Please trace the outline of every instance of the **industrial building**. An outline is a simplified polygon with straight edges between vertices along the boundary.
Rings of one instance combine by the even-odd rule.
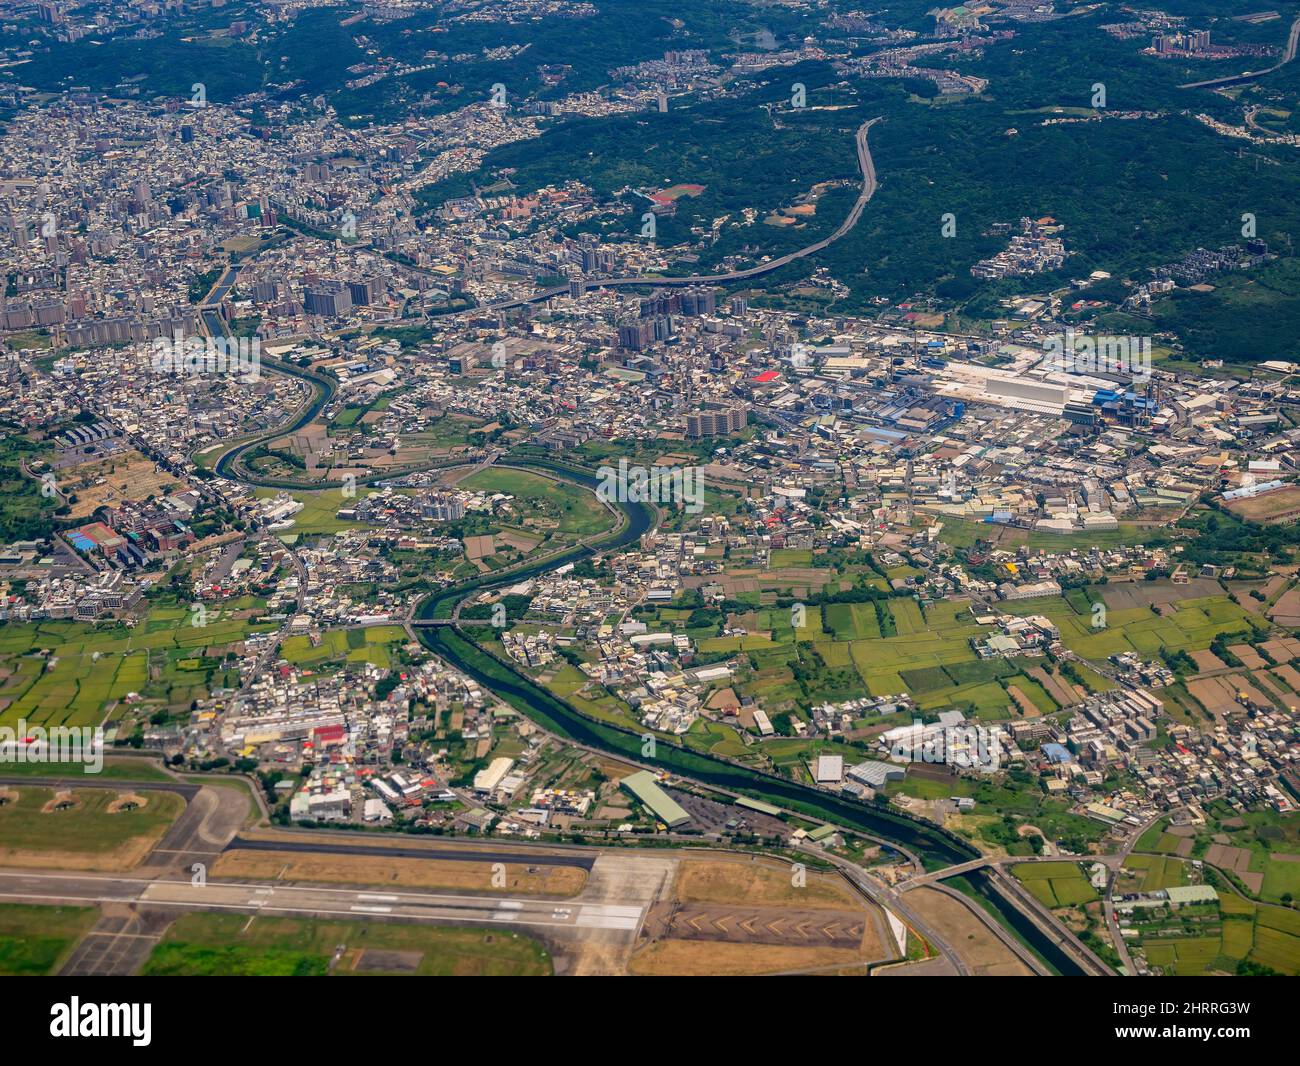
[[[685,810],[672,800],[660,786],[651,771],[639,771],[622,779],[620,784],[648,809],[656,818],[670,829],[678,827],[690,821],[690,817]]]

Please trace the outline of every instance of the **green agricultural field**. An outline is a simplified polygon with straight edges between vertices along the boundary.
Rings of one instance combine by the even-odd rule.
[[[1188,906],[1133,913],[1130,920],[1141,935],[1139,944],[1149,963],[1177,976],[1197,976],[1209,973],[1235,973],[1241,964],[1266,967],[1280,974],[1300,975],[1300,913],[1276,906],[1258,904],[1245,899],[1230,890],[1220,889],[1218,906]]]
[[[770,554],[770,568],[775,569],[786,567],[806,567],[812,564],[812,551],[808,549],[773,549]]]
[[[393,650],[410,640],[401,626],[381,625],[362,629],[330,630],[322,633],[318,644],[306,635],[296,635],[285,638],[280,645],[280,654],[286,661],[298,666],[320,666],[337,661],[356,663],[368,662],[383,668],[389,668],[393,662]]]
[[[96,725],[102,723],[110,707],[131,693],[167,706],[187,706],[193,698],[206,697],[211,687],[230,680],[222,662],[225,646],[242,641],[249,633],[273,630],[274,624],[255,625],[229,608],[209,607],[204,625],[192,626],[189,608],[154,606],[143,623],[132,628],[118,623],[97,626],[67,621],[49,621],[0,628],[0,701],[8,701],[0,715],[0,722],[11,723],[21,718],[34,725]]]
[[[1292,974],[1300,973],[1300,913],[1292,910],[1261,906],[1256,913],[1254,948],[1251,954],[1253,960],[1283,973]]]
[[[910,694],[927,713],[955,707],[982,719],[995,720],[1018,714],[1006,686],[1015,684],[1040,713],[1050,713],[1058,708],[1041,686],[1021,673],[1024,664],[1006,660],[981,661],[972,648],[971,640],[987,634],[964,603],[937,602],[926,607],[909,598],[896,598],[880,604],[893,635],[882,637],[877,603],[843,603],[823,605],[820,628],[813,624],[794,632],[785,611],[773,608],[756,610],[757,627],[769,629],[771,637],[755,633],[740,637],[704,637],[699,640],[699,652],[714,655],[746,654],[757,673],[737,681],[738,692],[763,697],[769,707],[780,705],[775,689],[804,705],[822,701],[836,702],[869,692],[874,695]],[[812,642],[812,654],[803,642]],[[802,680],[792,685],[796,673]]]
[[[464,929],[354,921],[326,921],[219,914],[188,914],[175,921],[142,968],[148,976],[302,976],[377,974],[409,974],[423,976],[540,976],[552,973],[551,960],[542,945],[530,938],[500,929]]]
[[[76,943],[93,926],[98,910],[90,907],[50,906],[0,903],[0,976],[44,976],[54,973]]]
[[[870,603],[856,603],[854,604],[831,604],[822,608],[825,625],[831,629],[836,641],[845,641],[880,638],[881,634],[874,605]]]
[[[968,548],[982,540],[1008,551],[1024,545],[1032,550],[1067,551],[1073,548],[1085,549],[1093,547],[1108,548],[1142,542],[1142,527],[1132,523],[1121,523],[1118,529],[1071,534],[1039,533],[944,515],[941,519],[944,524],[938,540],[954,548]]]
[[[1139,855],[1129,855],[1124,862],[1124,868],[1144,873],[1140,891],[1150,892],[1171,887],[1182,886],[1188,883],[1185,865],[1182,860],[1165,856]]]
[[[1195,651],[1208,649],[1220,632],[1251,629],[1249,613],[1224,596],[1184,600],[1176,604],[1173,611],[1160,615],[1148,608],[1117,609],[1108,611],[1105,628],[1093,629],[1090,612],[1081,614],[1063,597],[1020,601],[1008,606],[1017,615],[1043,614],[1059,627],[1062,643],[1085,659],[1103,660],[1112,655],[1133,652],[1147,659],[1156,658],[1163,649]]]
[[[1192,854],[1193,858],[1205,859],[1216,838],[1226,838],[1230,847],[1244,849],[1250,854],[1245,868],[1250,876],[1249,883],[1230,871],[1224,871],[1223,876],[1229,877],[1246,893],[1268,903],[1280,903],[1300,897],[1300,813],[1282,814],[1269,810],[1238,812],[1226,804],[1216,802],[1207,810],[1211,820],[1197,828]],[[1168,854],[1173,852],[1181,838],[1165,831],[1164,823],[1159,823],[1143,834],[1138,843],[1138,851]],[[1146,862],[1148,856],[1134,855],[1131,859]],[[1252,887],[1257,881],[1258,892]]]
[[[1099,899],[1100,895],[1090,882],[1079,865],[1072,862],[1021,863],[1012,867],[1012,872],[1040,902],[1049,907],[1062,907],[1079,906]]]

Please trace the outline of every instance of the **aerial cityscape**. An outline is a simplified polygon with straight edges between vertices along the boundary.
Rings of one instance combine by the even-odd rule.
[[[982,1],[950,7],[893,0],[0,0],[0,976],[1264,976],[1300,974],[1300,257],[1300,0]],[[74,1002],[62,1035],[91,1035]]]

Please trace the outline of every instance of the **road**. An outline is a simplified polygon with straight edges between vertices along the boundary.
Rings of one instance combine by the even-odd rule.
[[[1116,919],[1113,902],[1113,894],[1120,870],[1124,861],[1133,850],[1142,836],[1163,817],[1162,813],[1153,816],[1134,832],[1120,851],[1106,860],[1110,868],[1110,874],[1103,901],[1103,912],[1112,943],[1121,960],[1126,975],[1136,976],[1136,969]]]
[[[1047,935],[1056,938],[1058,948],[1089,976],[1115,976],[1114,971],[1089,948],[1011,874],[1002,870],[1002,866],[991,866],[989,875],[991,883],[997,886],[1004,898],[1015,903],[1017,910],[1026,916]]]
[[[862,179],[860,192],[851,210],[833,233],[807,246],[753,267],[719,274],[704,274],[681,277],[651,277],[639,276],[601,280],[592,284],[606,288],[647,286],[676,287],[700,284],[721,284],[754,278],[774,272],[797,260],[817,254],[848,233],[856,226],[878,187],[878,178],[869,145],[869,130],[881,119],[873,118],[863,123],[855,133],[855,147]],[[939,950],[952,959],[960,970],[965,968],[958,955],[930,929],[924,927],[916,916],[902,903],[898,893],[890,892],[890,904]],[[473,313],[480,313],[484,310],[498,310],[548,299],[568,291],[568,286],[543,291],[522,299],[503,301],[475,309]],[[882,903],[882,889],[859,868],[844,869],[845,876],[865,893]],[[243,480],[247,473],[241,470],[230,470],[230,474]],[[920,865],[915,856],[905,852],[919,870]],[[224,274],[213,292],[228,279]],[[231,457],[229,452],[223,459],[223,465],[236,465],[225,462]],[[894,848],[899,846],[891,841],[881,841]],[[303,845],[301,850],[312,850],[312,845]],[[229,278],[233,283],[233,271],[227,271]],[[970,908],[978,914],[979,908]]]
[[[800,249],[752,267],[726,273],[668,277],[638,275],[629,277],[593,280],[588,283],[591,288],[611,288],[640,286],[679,287],[703,284],[723,284],[762,276],[780,269],[795,261],[819,253],[852,230],[859,221],[865,207],[877,190],[878,180],[868,143],[868,132],[873,125],[880,121],[878,117],[866,121],[855,133],[855,143],[862,180],[861,190],[855,204],[839,227],[829,236]],[[565,285],[542,290],[527,297],[499,301],[454,314],[459,315],[481,314],[485,311],[503,310],[542,301],[566,294],[570,289]]]
[[[1188,89],[1203,88],[1219,88],[1249,82],[1274,72],[1294,60],[1300,43],[1300,16],[1298,16],[1291,26],[1282,58],[1277,64],[1259,71],[1249,71],[1242,74],[1222,77],[1181,85],[1180,88]]]

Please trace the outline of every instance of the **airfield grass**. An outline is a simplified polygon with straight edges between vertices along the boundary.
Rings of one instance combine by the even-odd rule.
[[[94,925],[98,911],[90,907],[50,906],[0,903],[0,976],[45,976],[53,973],[75,944]]]
[[[528,937],[497,930],[434,927],[359,921],[324,921],[217,914],[187,914],[174,923],[143,966],[143,974],[153,976],[307,976],[408,973],[421,976],[538,976],[552,973],[551,960],[542,945]]]
[[[125,780],[145,782],[158,782],[174,780],[158,766],[144,758],[117,758],[106,756],[101,770],[93,775],[94,781],[115,780]],[[86,768],[87,764],[79,762],[0,762],[0,777],[67,778],[72,782],[87,778]]]
[[[45,787],[6,786],[10,792],[18,792],[18,798],[0,805],[0,859],[5,865],[26,866],[47,864],[54,868],[83,869],[125,869],[136,865],[184,810],[184,798],[169,792],[150,791],[143,793],[144,807],[113,812],[108,809],[120,796],[114,789],[70,789],[73,806],[66,809],[43,809],[56,797],[56,791]]]

